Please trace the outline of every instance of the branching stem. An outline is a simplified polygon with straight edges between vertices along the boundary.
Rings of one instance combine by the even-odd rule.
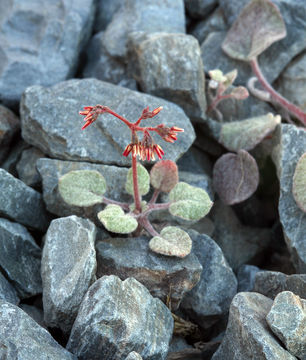
[[[129,204],[127,203],[120,202],[106,198],[107,197],[103,197],[103,203],[108,204],[114,204],[120,206],[122,209],[129,210]]]
[[[147,218],[146,216],[142,216],[144,217],[140,217],[139,222],[147,231],[151,236],[160,236],[160,235],[154,228],[150,222]]]

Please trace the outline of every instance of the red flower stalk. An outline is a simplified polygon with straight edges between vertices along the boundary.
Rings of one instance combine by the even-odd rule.
[[[133,130],[132,135],[131,143],[127,145],[122,155],[127,157],[132,151],[132,156],[136,156],[141,154],[141,145],[138,139],[138,137],[135,131],[134,132]]]
[[[99,115],[104,113],[107,112],[107,107],[99,105],[95,105],[97,106],[88,106],[84,107],[84,111],[80,111],[79,114],[85,116],[84,120],[85,122],[84,127],[83,125],[82,130],[84,129],[91,124],[97,119]]]
[[[155,160],[155,157],[154,152],[158,157],[160,159],[162,159],[163,154],[164,156],[164,152],[163,150],[159,145],[155,144],[153,139],[147,130],[144,131],[143,139],[141,143],[140,152],[140,158],[144,161],[146,158],[148,162],[150,159]]]
[[[177,141],[177,133],[180,132],[184,132],[184,129],[179,128],[174,126],[170,128],[165,126],[164,124],[161,124],[157,126],[155,131],[167,142],[173,143],[176,139]]]

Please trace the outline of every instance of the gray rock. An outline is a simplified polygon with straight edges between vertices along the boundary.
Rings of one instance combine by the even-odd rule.
[[[0,300],[0,344],[1,342],[0,355],[0,359],[13,360],[17,359],[28,360],[32,359],[43,360],[76,360],[76,357],[60,346],[47,331],[40,326],[28,315],[22,310],[16,306],[4,301]]]
[[[42,327],[46,329],[48,328],[44,322],[44,317],[43,310],[35,306],[30,305],[26,304],[21,304],[18,306]]]
[[[86,49],[87,61],[82,74],[84,78],[92,77],[108,82],[135,90],[137,89],[137,85],[135,80],[127,74],[127,65],[121,60],[117,58],[110,56],[107,51],[104,43],[105,39],[104,32],[100,32],[94,35]]]
[[[181,171],[188,172],[196,174],[202,174],[208,176],[212,176],[212,163],[210,159],[206,153],[200,149],[196,147],[192,146],[177,162],[178,170],[179,168],[179,175]]]
[[[257,266],[251,265],[245,264],[247,265],[241,265],[238,270],[237,275],[238,284],[238,288],[237,292],[249,292],[253,290],[255,281],[256,274],[261,271]],[[263,294],[262,292],[254,290],[255,291]]]
[[[41,293],[42,289],[40,273],[40,265],[41,251],[35,241],[26,228],[19,224],[11,222],[8,220],[0,218],[0,266],[7,278],[12,282],[18,293],[19,297],[26,298]]]
[[[295,358],[281,346],[274,336],[270,333],[265,319],[272,306],[272,300],[260,294],[244,292],[246,293],[239,293],[234,297],[230,309],[229,318],[225,336],[220,346],[212,358],[212,360],[226,360],[230,359],[241,360],[251,359],[262,360],[294,360]]]
[[[193,252],[198,258],[203,268],[201,278],[199,282],[192,290],[185,294],[180,307],[190,318],[202,327],[208,327],[219,318],[227,313],[232,299],[237,291],[237,280],[232,270],[228,265],[220,248],[211,238],[204,234],[199,234],[194,231],[189,231],[189,235],[193,241]]]
[[[306,133],[303,128],[299,128],[294,125],[283,124],[278,126],[274,137],[275,141],[275,147],[272,156],[277,169],[277,173],[280,183],[280,195],[278,208],[280,220],[282,225],[287,245],[292,256],[292,262],[298,273],[306,273],[306,244],[305,240],[306,228],[306,213],[301,210],[297,205],[292,194],[292,185],[294,172],[298,161],[301,155],[305,152],[306,146]]]
[[[189,15],[193,18],[203,18],[207,15],[208,15],[211,10],[218,5],[218,1],[216,0],[205,0],[207,1],[199,0],[185,0],[185,6],[187,10]]]
[[[279,272],[269,271],[261,271],[256,274],[255,279],[254,287],[253,291],[260,293],[272,299],[274,299],[278,293],[285,291],[290,291],[302,298],[306,299],[306,274],[299,274],[287,275]]]
[[[41,231],[45,230],[48,224],[48,217],[45,210],[41,194],[26,185],[20,180],[16,178],[4,170],[0,168],[0,214],[24,225]]]
[[[0,106],[0,163],[4,160],[9,150],[9,146],[13,137],[19,129],[20,127],[20,122],[18,118],[12,111],[5,107],[1,105]],[[0,62],[1,64],[1,59]]]
[[[192,36],[183,34],[176,34],[160,33],[148,34],[141,32],[131,34],[129,44],[129,67],[133,76],[139,84],[141,89],[145,92],[164,98],[177,104],[183,108],[185,112],[192,120],[199,121],[205,117],[206,106],[205,87],[205,81],[200,49],[198,41]]]
[[[26,185],[31,186],[36,186],[41,182],[41,178],[36,168],[36,161],[40,158],[44,157],[44,155],[38,148],[31,147],[22,151],[21,157],[16,166],[17,171],[19,179],[23,181]]]
[[[0,24],[0,101],[5,104],[16,107],[25,88],[31,85],[38,84],[49,86],[72,76],[75,72],[78,62],[79,53],[90,36],[94,15],[94,0],[88,0],[77,2],[66,0],[55,2],[31,0],[27,2],[8,0],[1,4],[0,11],[1,15]]]
[[[193,346],[189,345],[184,338],[177,336],[173,336],[170,343],[169,348],[169,353],[173,352],[177,352],[188,348],[193,348]]]
[[[305,36],[306,28],[306,19],[305,15],[306,11],[304,1],[298,0],[294,1],[290,0],[273,0],[273,3],[278,7],[286,25],[287,32],[287,36],[283,39],[271,45],[259,58],[259,62],[262,70],[269,82],[273,82],[289,62],[306,48]],[[235,0],[231,1],[223,0],[219,0],[220,7],[226,15],[227,24],[231,25],[234,21],[242,9],[250,0]],[[273,64],[273,71],[271,71],[271,64]]]
[[[112,56],[124,58],[127,53],[127,39],[129,34],[134,31],[143,31],[149,33],[159,32],[178,33],[185,33],[185,23],[184,4],[183,0],[170,1],[158,0],[153,2],[149,0],[125,0],[121,7],[115,14],[111,22],[105,31],[105,44],[107,52]]]
[[[306,359],[306,301],[300,298],[291,292],[285,291],[277,295],[269,312],[266,318],[269,325],[274,334],[284,343],[288,351],[300,359]]]
[[[213,221],[215,226],[212,238],[215,240],[222,250],[229,264],[234,270],[238,270],[241,265],[246,263],[266,249],[270,242],[270,229],[245,226],[240,223],[232,208],[224,204],[219,200],[215,202],[210,214],[210,216]]]
[[[132,121],[138,119],[145,107],[149,106],[152,110],[162,105],[164,109],[156,118],[146,120],[145,126],[155,126],[163,122],[167,126],[176,126],[185,129],[185,133],[180,135],[175,144],[165,143],[158,135],[157,142],[161,144],[165,152],[165,158],[176,161],[191,145],[195,137],[193,128],[189,120],[181,109],[176,105],[165,100],[93,79],[73,80],[60,83],[50,88],[44,88],[40,86],[34,86],[27,89],[24,94],[21,105],[22,133],[25,140],[52,157],[69,160],[85,161],[98,163],[123,165],[128,166],[131,162],[130,156],[127,158],[121,155],[130,140],[130,130],[118,119],[108,114],[102,116],[91,126],[85,131],[81,131],[83,120],[78,113],[85,105],[94,105],[101,102]]]
[[[127,360],[142,360],[142,357],[139,355],[140,354],[134,351],[133,351],[131,352],[130,352],[128,356],[124,359]]]
[[[11,303],[17,306],[20,300],[15,289],[6,279],[2,274],[1,272],[0,274],[0,300],[3,300]]]
[[[105,197],[118,201],[130,201],[131,197],[125,192],[125,183],[128,170],[129,169],[120,167],[80,162],[65,161],[43,158],[37,161],[37,168],[42,179],[43,187],[43,197],[47,207],[48,211],[59,216],[66,216],[74,214],[81,216],[89,217],[96,219],[96,206],[86,208],[82,208],[66,204],[61,197],[58,191],[58,179],[69,171],[78,170],[97,170],[104,176],[107,183],[107,190],[105,194]]]
[[[16,142],[10,145],[9,150],[10,150],[6,157],[6,158],[1,165],[1,169],[2,168],[11,174],[16,177],[18,177],[18,174],[16,169],[16,165],[20,158],[23,150],[29,148],[29,144],[28,144],[20,138],[20,139],[16,140]],[[5,152],[6,154],[6,149]]]
[[[182,259],[160,255],[150,251],[148,244],[148,238],[144,237],[137,238],[110,238],[106,240],[98,242],[96,246],[97,256],[97,276],[109,275],[113,274],[118,276],[123,280],[129,277],[133,277],[145,286],[151,292],[152,296],[157,297],[166,302],[168,296],[170,297],[172,310],[177,309],[184,294],[195,286],[201,277],[202,267],[194,253]]]
[[[96,229],[94,224],[86,219],[79,218],[74,216],[64,218],[60,218],[52,221],[46,234],[42,257],[41,273],[43,285],[43,296],[44,320],[48,326],[61,328],[65,334],[69,334],[78,311],[81,302],[90,285],[95,281],[96,265],[96,254],[94,246],[95,245]]]
[[[94,28],[95,32],[100,32],[98,31],[104,30],[111,21],[114,15],[118,10],[120,7],[124,2],[124,0],[98,0],[97,3],[97,7],[96,16],[94,24]]]
[[[67,345],[68,350],[72,351],[80,359],[107,359],[112,360],[125,358],[132,351],[138,352],[143,358],[152,360],[165,359],[173,329],[173,320],[169,309],[158,299],[153,298],[145,287],[132,277],[122,281],[116,276],[104,276],[95,282],[84,297]]]
[[[198,40],[201,45],[206,38],[211,32],[226,31],[228,27],[226,23],[225,22],[225,17],[223,12],[221,8],[217,8],[212,14],[205,19],[197,23],[193,29],[191,30],[191,34],[198,39]]]
[[[300,107],[302,110],[306,111],[306,100],[305,96],[306,90],[306,52],[305,52],[295,58],[286,68],[282,73],[279,79],[278,78],[276,89],[286,98],[291,101],[296,105]]]

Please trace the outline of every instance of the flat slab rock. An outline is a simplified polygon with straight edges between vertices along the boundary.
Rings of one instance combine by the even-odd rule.
[[[43,198],[46,204],[48,211],[59,216],[66,216],[74,214],[87,217],[96,218],[97,211],[96,206],[89,207],[85,209],[80,207],[72,206],[64,202],[58,191],[58,182],[60,177],[70,171],[79,170],[97,170],[104,176],[107,183],[107,190],[105,194],[106,197],[117,201],[131,201],[131,196],[128,195],[125,190],[125,184],[128,168],[106,165],[88,163],[88,162],[63,161],[54,159],[42,158],[37,161],[37,169],[42,179],[43,189]]]
[[[136,121],[141,114],[143,109],[148,106],[152,109],[163,106],[162,112],[152,119],[146,120],[145,126],[155,126],[163,122],[166,126],[177,126],[185,130],[174,144],[164,142],[157,134],[156,142],[161,145],[165,152],[165,158],[175,161],[185,153],[191,145],[195,138],[195,134],[191,123],[181,108],[174,104],[160,98],[130,90],[125,88],[94,79],[74,79],[57,84],[49,88],[45,88],[41,86],[34,86],[27,88],[23,95],[20,108],[23,138],[29,143],[39,148],[49,156],[64,160],[84,161],[107,164],[129,166],[132,160],[121,155],[130,140],[130,131],[124,123],[109,114],[105,114],[84,131],[80,131],[84,120],[78,113],[84,106],[100,104],[103,100],[102,105],[106,105],[131,121]]]
[[[11,303],[17,306],[20,300],[15,289],[7,280],[2,274],[1,272],[0,274],[0,300],[3,300]]]
[[[125,359],[133,351],[137,352],[143,359],[162,360],[166,358],[173,329],[173,319],[170,311],[159,299],[153,298],[145,287],[132,277],[122,281],[116,276],[103,276],[94,283],[89,289],[82,302],[67,345],[67,349],[74,353],[81,360],[89,359],[96,360],[109,359],[107,360]]]
[[[158,297],[164,301],[170,296],[172,310],[177,309],[184,294],[189,291],[198,283],[202,271],[202,267],[197,258],[193,253],[182,259],[164,256],[151,252],[148,245],[149,239],[145,237],[140,237],[136,238],[111,238],[100,241],[96,244],[97,258],[97,277],[114,274],[123,280],[129,277],[133,277],[145,286],[154,297]]]
[[[271,308],[266,318],[269,325],[273,332],[282,342],[290,353],[301,359],[306,359],[306,300],[302,299],[291,292],[285,291],[277,295]]]
[[[272,300],[260,294],[245,292],[237,294],[234,298],[230,307],[229,318],[225,335],[220,346],[212,358],[212,360],[226,360],[230,359],[241,360],[251,359],[262,360],[294,360],[296,358],[283,348],[272,333],[270,332],[266,322],[266,316],[270,310],[272,305]]]
[[[42,292],[42,287],[40,274],[41,258],[41,250],[25,227],[17,223],[12,222],[6,219],[0,218],[0,267],[8,279],[12,282],[18,293],[19,297],[26,298],[36,295]]]
[[[304,299],[306,299],[306,274],[299,274],[287,275],[280,272],[268,271],[261,271],[256,274],[255,279],[253,291],[260,293],[272,299],[273,299],[281,292],[286,291],[290,291]]]
[[[283,124],[278,126],[274,138],[275,146],[272,157],[277,169],[277,173],[280,183],[280,195],[278,208],[279,214],[285,237],[286,242],[292,257],[292,262],[298,273],[306,273],[306,243],[305,239],[306,229],[306,213],[301,210],[297,205],[293,196],[292,191],[293,175],[298,161],[306,149],[306,133],[305,129],[296,127],[295,125]]]
[[[79,53],[90,36],[94,15],[94,0],[85,0],[81,2],[72,2],[68,0],[62,0],[55,2],[44,0],[40,1],[34,0],[20,1],[8,0],[1,3],[0,8],[1,17],[0,22],[0,101],[8,105],[16,107],[25,88],[34,84],[49,86],[72,76],[77,66]]]
[[[91,221],[74,216],[70,216],[65,218],[59,218],[52,221],[46,234],[42,257],[41,272],[43,287],[43,297],[44,317],[45,321],[48,326],[61,328],[64,333],[69,334],[76,316],[80,304],[89,287],[96,279],[95,275],[96,271],[96,254],[94,246],[96,237],[96,227]]]
[[[59,345],[47,331],[39,325],[33,319],[17,306],[4,301],[0,300],[0,358],[8,360],[22,359],[23,360],[37,359],[46,360],[77,360],[77,358]]]
[[[42,231],[46,229],[48,225],[48,216],[45,209],[41,194],[25,184],[20,180],[16,178],[3,169],[0,168],[0,215],[7,217],[26,226]]]
[[[211,324],[211,320],[214,316],[215,322],[223,315],[227,313],[231,302],[237,291],[237,281],[235,275],[229,266],[219,246],[208,236],[204,234],[199,234],[195,231],[190,230],[188,232],[193,242],[193,253],[198,257],[199,261],[203,267],[201,278],[197,285],[187,293],[185,294],[180,307],[191,319],[203,327],[209,327]]]

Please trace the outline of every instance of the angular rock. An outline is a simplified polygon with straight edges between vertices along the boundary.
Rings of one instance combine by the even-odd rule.
[[[87,61],[83,71],[83,77],[88,78],[92,77],[101,80],[125,87],[129,88],[133,90],[137,90],[137,85],[135,80],[127,74],[127,65],[121,60],[117,58],[110,56],[107,51],[104,42],[104,32],[100,32],[94,35],[86,49]]]
[[[0,168],[0,214],[24,225],[41,231],[45,230],[48,224],[48,216],[45,210],[41,194],[25,184],[20,180],[16,178],[4,170]]]
[[[97,32],[104,30],[111,21],[114,15],[118,10],[120,7],[124,2],[124,0],[99,0],[98,2],[97,0],[97,5],[96,16],[94,24],[94,31]]]
[[[38,84],[49,86],[72,76],[75,72],[78,62],[78,57],[81,50],[86,43],[90,35],[94,16],[94,0],[88,0],[72,3],[68,0],[64,0],[57,2],[51,2],[45,1],[38,3],[34,0],[24,2],[9,0],[1,5],[0,50],[0,101],[9,106],[17,107],[21,95],[25,88],[31,85]]]
[[[193,241],[193,253],[198,257],[199,261],[203,267],[201,278],[198,284],[190,291],[184,295],[180,308],[194,321],[202,327],[208,327],[219,318],[227,313],[232,299],[237,291],[237,280],[232,270],[228,265],[220,248],[211,238],[204,234],[199,234],[191,229],[188,233]]]
[[[189,345],[185,339],[186,338],[184,338],[177,336],[173,336],[170,343],[169,348],[169,353],[176,352],[189,348],[193,348],[193,346]]]
[[[127,360],[142,360],[142,357],[139,355],[140,354],[134,351],[133,351],[131,352],[130,352],[128,356],[124,359]]]
[[[270,242],[271,233],[270,229],[251,227],[242,225],[232,209],[220,201],[216,201],[210,213],[210,216],[214,223],[215,227],[212,237],[220,247],[230,266],[236,271],[241,265],[246,263],[266,249]]]
[[[104,276],[96,281],[89,289],[82,302],[66,348],[77,355],[79,359],[107,359],[112,360],[125,358],[132,351],[136,351],[145,359],[165,359],[173,329],[173,320],[169,309],[158,299],[153,298],[147,289],[132,277],[122,281],[116,276]]]
[[[29,186],[37,186],[41,180],[41,178],[36,168],[36,161],[40,158],[44,157],[44,155],[38,148],[31,147],[22,151],[21,157],[16,166],[17,171],[19,179]]]
[[[26,298],[41,293],[42,289],[40,273],[40,266],[41,250],[25,227],[17,223],[10,222],[9,220],[0,218],[0,266],[3,270],[7,278],[12,282],[18,293],[19,297]]]
[[[20,127],[20,122],[18,118],[12,111],[5,107],[1,105],[0,106],[0,163],[3,161],[7,154],[9,150],[9,146],[11,141],[13,137],[19,129]],[[1,59],[0,62],[1,64]]]
[[[177,309],[184,294],[195,286],[198,282],[201,276],[202,268],[196,256],[193,253],[182,259],[174,258],[161,255],[151,252],[148,245],[148,238],[144,237],[136,238],[110,238],[103,241],[99,241],[96,246],[97,256],[97,276],[109,275],[113,274],[118,276],[123,280],[129,277],[133,277],[145,286],[154,297],[158,297],[165,302],[170,297],[172,310]]]
[[[207,15],[208,15],[211,10],[218,5],[218,1],[216,0],[205,0],[207,1],[199,0],[185,0],[185,6],[189,15],[193,18],[203,18]]]
[[[305,52],[295,58],[286,68],[282,73],[279,79],[278,78],[276,89],[286,98],[291,101],[296,105],[300,107],[304,111],[306,111],[306,100],[305,96],[306,90],[306,52]]]
[[[106,197],[117,201],[130,201],[132,197],[127,194],[125,187],[125,182],[128,170],[127,168],[81,162],[64,161],[53,159],[43,158],[37,161],[37,169],[42,179],[43,187],[43,197],[47,207],[48,211],[59,216],[67,216],[75,213],[76,215],[89,217],[89,213],[95,220],[96,218],[97,210],[95,206],[87,208],[81,208],[70,205],[64,202],[58,191],[58,182],[59,178],[70,171],[79,170],[97,170],[104,176],[107,184],[107,190],[105,194]]]
[[[146,120],[146,126],[155,126],[163,122],[168,127],[175,126],[185,129],[185,133],[173,144],[164,142],[159,136],[155,138],[158,144],[161,144],[165,152],[165,158],[175,161],[190,147],[195,137],[193,128],[189,120],[181,109],[176,105],[159,98],[137,92],[94,79],[75,79],[60,83],[50,88],[44,88],[40,86],[34,86],[27,89],[23,96],[21,105],[22,135],[27,142],[39,148],[45,153],[52,157],[69,160],[85,161],[97,163],[122,165],[129,166],[131,162],[131,158],[122,156],[125,147],[130,141],[130,130],[118,119],[108,114],[104,114],[91,126],[85,131],[81,131],[83,119],[77,114],[83,106],[99,104],[102,99],[103,103],[131,121],[138,119],[144,108],[148,106],[153,109],[163,105],[163,111],[155,118]]]
[[[0,358],[9,360],[18,359],[35,359],[70,360],[76,360],[76,357],[74,356],[58,344],[48,332],[39,325],[28,315],[22,310],[16,306],[4,301],[0,300],[0,341],[1,345],[0,352]]]
[[[134,31],[143,31],[149,33],[161,32],[176,33],[185,33],[185,23],[184,4],[183,0],[169,1],[157,0],[153,3],[149,0],[125,0],[121,7],[115,14],[111,22],[105,31],[105,44],[107,52],[114,57],[124,58],[127,53],[127,39],[129,34]]]
[[[176,34],[160,33],[148,34],[141,32],[131,34],[129,44],[129,65],[131,72],[143,91],[150,94],[159,96],[177,104],[183,108],[185,112],[191,119],[201,121],[205,116],[206,107],[205,86],[205,79],[203,69],[203,64],[201,58],[201,53],[198,41],[193,36],[182,34]]]
[[[257,273],[261,271],[257,266],[251,265],[246,264],[239,267],[237,274],[238,286],[237,292],[249,292],[253,290],[254,286],[255,278]],[[260,293],[262,292],[258,291],[254,290],[255,291]]]
[[[254,286],[253,291],[260,293],[272,299],[273,299],[281,292],[286,291],[290,291],[302,298],[306,299],[306,274],[299,274],[287,275],[280,272],[268,271],[261,271],[256,274]]]
[[[291,292],[286,291],[278,294],[275,299],[271,308],[266,318],[269,325],[274,334],[283,342],[289,352],[300,359],[306,359],[306,301],[300,298]]]
[[[43,286],[43,296],[44,320],[48,326],[61,328],[65,334],[69,334],[72,326],[75,319],[81,302],[90,285],[95,281],[96,265],[96,253],[94,248],[96,233],[96,229],[94,224],[86,219],[79,218],[74,216],[64,218],[60,218],[52,221],[45,236],[45,244],[43,250],[41,271]]]
[[[196,174],[202,174],[208,176],[212,176],[212,163],[210,159],[207,154],[203,151],[193,146],[177,161],[177,165],[179,170],[179,176],[181,171],[188,172]]]
[[[0,300],[2,300],[6,301],[15,305],[18,305],[19,301],[20,301],[16,291],[14,287],[10,284],[2,274],[1,272],[0,275]]]
[[[44,322],[44,317],[43,310],[35,306],[30,305],[26,304],[20,304],[19,307],[20,308],[32,318],[37,323],[42,327],[46,329],[48,328]]]
[[[20,138],[19,138],[12,144],[11,144],[9,148],[10,150],[5,159],[1,165],[1,169],[2,168],[11,174],[16,177],[18,177],[18,174],[16,169],[16,165],[20,158],[23,150],[29,148],[29,144],[28,144]]]
[[[272,300],[260,294],[244,292],[236,295],[233,300],[230,309],[229,318],[225,336],[220,346],[212,358],[212,360],[226,360],[230,359],[241,360],[249,359],[264,360],[294,360],[295,358],[281,346],[274,336],[270,333],[265,319],[272,306]]]
[[[272,157],[277,169],[277,173],[280,183],[280,195],[278,208],[280,220],[283,228],[286,242],[292,257],[292,262],[298,273],[306,273],[306,244],[305,240],[306,228],[306,214],[298,207],[292,194],[292,189],[293,177],[297,162],[306,149],[306,133],[303,128],[299,128],[294,125],[282,124],[277,129],[274,137],[275,145]]]
[[[278,7],[286,25],[287,35],[285,38],[273,44],[259,57],[259,61],[262,71],[269,82],[273,82],[289,62],[306,48],[305,36],[306,28],[305,5],[304,1],[278,0],[273,0],[273,3]],[[223,0],[219,0],[220,7],[226,15],[226,20],[229,26],[232,24],[242,9],[250,0],[235,0],[231,1]],[[273,71],[271,71],[271,64],[273,64]],[[220,59],[216,59],[219,63]],[[250,70],[248,74],[252,74]]]

